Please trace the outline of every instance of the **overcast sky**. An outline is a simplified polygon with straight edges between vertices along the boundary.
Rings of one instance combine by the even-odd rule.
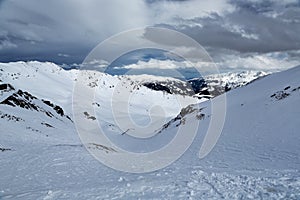
[[[88,53],[100,42],[115,34],[129,29],[147,26],[154,26],[165,27],[185,33],[204,46],[215,61],[224,69],[248,69],[281,70],[300,64],[300,0],[270,0],[266,1],[258,0],[181,0],[133,0],[127,1],[121,0],[9,0],[0,0],[0,62],[5,62],[21,60],[31,60],[50,61],[60,64],[81,63]],[[173,64],[168,59],[169,66],[177,66],[175,60]],[[139,64],[145,65],[144,61],[140,62],[133,67],[139,68]],[[152,58],[151,63],[158,64]],[[164,66],[161,62],[159,66]]]

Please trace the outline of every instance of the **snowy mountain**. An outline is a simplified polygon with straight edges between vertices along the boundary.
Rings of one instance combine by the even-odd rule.
[[[175,78],[154,76],[148,75],[132,75],[128,77],[133,80],[134,80],[147,87],[154,90],[160,91],[164,91],[171,94],[177,94],[191,96],[196,96],[200,98],[210,98],[221,94],[232,89],[238,88],[248,84],[255,80],[263,77],[268,75],[269,73],[261,71],[244,71],[240,72],[233,72],[208,75],[202,78],[196,78],[184,81]]]
[[[260,71],[244,71],[240,72],[232,72],[224,73],[213,75],[209,75],[205,77],[205,80],[208,88],[209,94],[210,92],[213,96],[217,96],[225,91],[229,91],[229,90],[244,86],[256,80],[268,75],[269,74],[268,72]]]
[[[71,70],[67,71],[52,63],[30,62],[17,62],[15,63],[4,63],[0,64],[0,90],[0,98],[1,118],[8,118],[8,116],[18,119],[22,119],[24,126],[19,123],[7,123],[7,121],[0,121],[2,127],[13,126],[10,130],[13,135],[25,126],[37,132],[46,132],[38,124],[43,125],[47,124],[46,133],[50,126],[52,128],[56,127],[56,123],[51,121],[52,117],[62,122],[66,118],[72,123],[72,97],[74,86],[78,83],[79,70]],[[128,109],[133,117],[138,117],[141,122],[150,120],[147,113],[151,112],[152,108],[159,105],[164,105],[163,120],[169,120],[176,116],[179,111],[184,107],[190,104],[199,102],[198,98],[186,97],[179,95],[173,95],[160,91],[151,90],[124,76],[112,76],[100,72],[92,71],[83,71],[85,79],[81,84],[85,84],[92,90],[96,89],[95,102],[92,102],[90,106],[95,109],[97,116],[89,116],[92,114],[85,111],[81,114],[91,120],[96,117],[110,129],[114,123],[111,100],[113,96],[118,100],[118,104],[124,100],[125,104],[130,103]],[[62,129],[52,129],[56,131],[65,131],[70,129],[69,133],[74,131],[74,125],[66,124],[64,128],[58,125]],[[122,99],[119,93],[125,91],[129,93],[131,99]],[[155,127],[158,128],[165,122],[160,119]],[[121,133],[125,131],[113,127],[113,131]],[[121,112],[126,111],[125,107],[122,107]],[[40,134],[44,136],[50,134]],[[34,125],[30,125],[32,121]]]
[[[188,82],[175,78],[170,77],[166,77],[149,75],[131,75],[127,77],[145,86],[150,89],[158,91],[164,91],[170,94],[178,94],[182,95],[193,96],[195,93],[192,88],[189,84]]]
[[[142,84],[145,78],[113,76],[93,71],[63,70],[53,63],[28,62],[0,63],[0,164],[0,199],[112,199],[116,198],[131,199],[274,199],[299,199],[300,175],[299,171],[300,167],[299,129],[300,119],[300,66],[283,72],[272,74],[248,84],[252,80],[265,74],[245,73],[228,78],[224,75],[219,77],[219,83],[223,87],[238,88],[204,102],[192,97],[184,96],[174,92],[152,90]],[[116,171],[103,165],[87,152],[77,134],[74,122],[74,112],[78,112],[77,107],[79,111],[78,115],[86,124],[86,130],[89,123],[99,123],[109,137],[117,146],[135,152],[145,152],[160,148],[169,142],[180,129],[186,134],[191,126],[199,125],[195,139],[190,147],[181,158],[166,168],[153,172],[141,174],[133,174]],[[220,100],[226,96],[226,118],[220,137],[213,149],[205,158],[199,159],[198,154],[204,146],[211,119],[215,117],[213,109],[222,106]],[[132,140],[131,134],[139,134],[138,129],[132,129],[131,124],[117,124],[115,120],[128,118],[127,113],[137,123],[136,127],[142,126],[150,121],[153,125],[149,132],[155,134],[148,140]],[[78,84],[84,86],[78,95],[84,97],[90,91],[95,91],[95,98],[86,104],[76,104],[73,95]],[[114,148],[102,145],[101,140],[85,146],[90,151],[100,151],[109,154],[118,153]],[[93,134],[97,134],[97,130],[88,130]],[[122,99],[125,93],[128,98]]]

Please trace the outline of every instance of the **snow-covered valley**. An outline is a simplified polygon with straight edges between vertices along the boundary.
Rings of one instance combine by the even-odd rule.
[[[300,66],[283,72],[272,74],[255,81],[244,74],[243,81],[239,80],[229,83],[235,89],[209,100],[158,90],[153,90],[143,84],[141,77],[126,77],[113,76],[92,71],[84,72],[82,84],[96,92],[93,100],[90,105],[79,105],[80,117],[88,122],[98,122],[115,144],[131,151],[142,152],[160,148],[167,143],[180,128],[184,129],[195,124],[200,124],[192,144],[182,157],[172,164],[163,169],[152,172],[137,174],[127,173],[114,170],[100,163],[88,151],[98,151],[118,154],[110,147],[103,146],[99,143],[82,144],[76,130],[73,110],[75,101],[73,96],[80,73],[77,69],[66,71],[51,63],[30,62],[0,63],[0,164],[0,199],[172,199],[300,199],[300,148],[299,143],[300,117]],[[218,100],[226,95],[226,118],[220,137],[212,151],[201,160],[198,155],[207,132],[212,115],[212,103],[218,104]],[[149,141],[131,140],[131,135],[139,134],[142,129],[133,129],[125,124],[116,124],[116,115],[122,120],[127,117],[128,111],[135,123],[131,126],[139,127],[149,123],[153,125],[146,135],[156,133]],[[222,76],[222,81],[217,83],[226,85],[225,81],[235,79]],[[129,99],[120,99],[124,91]],[[190,104],[189,112],[181,112]],[[267,74],[258,74],[257,78]],[[86,106],[92,111],[86,110]]]

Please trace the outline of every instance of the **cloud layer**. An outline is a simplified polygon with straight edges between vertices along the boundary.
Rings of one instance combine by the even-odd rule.
[[[300,0],[294,0],[218,0],[214,1],[178,0],[133,0],[129,1],[115,0],[88,0],[84,1],[74,0],[55,0],[49,1],[27,0],[0,0],[0,61],[5,62],[19,60],[46,60],[61,63],[80,63],[93,47],[114,34],[130,29],[148,25],[166,27],[183,32],[197,41],[206,48],[215,61],[225,68],[248,68],[251,64],[251,68],[284,69],[300,63]],[[131,67],[140,65],[142,63],[132,63]]]
[[[226,55],[223,59],[218,62],[191,62],[187,61],[165,60],[151,59],[147,61],[139,61],[135,63],[127,65],[114,67],[115,70],[121,69],[136,70],[150,70],[154,69],[167,70],[180,70],[184,69],[195,68],[202,72],[208,72],[216,65],[221,71],[240,70],[255,70],[278,71],[290,68],[295,66],[300,63],[297,61],[288,59],[288,57],[283,57],[279,60],[278,55],[270,54],[261,54],[259,55],[255,55],[243,57],[232,55]]]

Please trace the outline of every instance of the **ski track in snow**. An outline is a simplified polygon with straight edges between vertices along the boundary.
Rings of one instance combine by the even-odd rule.
[[[233,173],[223,172],[211,172],[216,170],[214,168],[206,171],[200,166],[187,166],[186,163],[178,162],[164,169],[155,172],[144,174],[129,174],[115,171],[103,166],[90,156],[87,152],[81,145],[65,146],[58,146],[38,147],[35,152],[34,149],[24,150],[24,154],[16,151],[7,153],[1,156],[1,168],[0,173],[2,176],[0,186],[1,189],[0,194],[1,199],[117,199],[121,198],[130,199],[134,198],[169,199],[262,199],[296,199],[300,198],[299,190],[300,184],[299,172],[295,170],[285,171],[234,171]],[[13,163],[9,157],[14,157]]]

